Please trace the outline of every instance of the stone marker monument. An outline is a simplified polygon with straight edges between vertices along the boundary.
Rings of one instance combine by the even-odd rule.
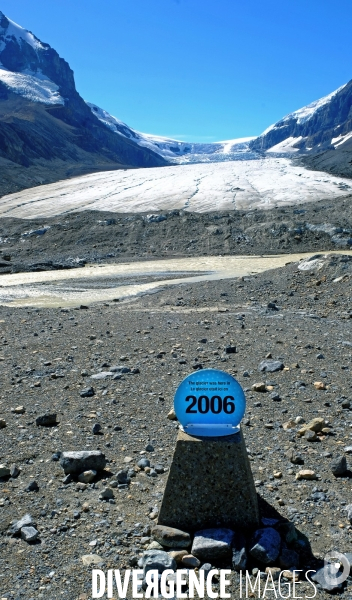
[[[190,375],[180,385],[175,396],[175,412],[183,428],[179,430],[174,454],[157,523],[188,531],[206,527],[226,526],[232,528],[253,528],[259,525],[259,512],[256,492],[242,432],[238,426],[245,412],[245,399],[242,388],[234,378],[226,373],[211,369],[206,369]]]

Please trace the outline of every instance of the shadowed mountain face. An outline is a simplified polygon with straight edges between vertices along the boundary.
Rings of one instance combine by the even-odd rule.
[[[0,162],[2,178],[0,185],[0,195],[42,183],[50,182],[76,174],[108,169],[162,166],[168,163],[163,158],[148,148],[142,148],[133,141],[115,135],[98,120],[76,90],[73,72],[66,61],[60,57],[54,49],[11,21],[0,12]]]
[[[254,139],[250,144],[253,149],[265,151],[290,138],[297,140],[292,142],[292,149],[307,150],[328,149],[336,138],[341,138],[352,132],[352,79],[350,82],[332,94],[310,105],[288,115],[267,130],[260,136]]]
[[[352,80],[331,94],[303,108],[288,115],[269,128],[260,136],[251,141],[249,145],[253,151],[286,154],[304,154],[303,162],[310,168],[328,171],[341,176],[352,177]]]

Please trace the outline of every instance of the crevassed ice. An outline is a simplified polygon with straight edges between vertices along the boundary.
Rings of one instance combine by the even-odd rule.
[[[64,100],[58,92],[59,88],[56,84],[46,77],[41,73],[31,74],[29,72],[25,73],[20,73],[9,71],[3,68],[0,68],[0,79],[11,91],[24,97],[32,101],[51,105],[58,104],[64,105]]]

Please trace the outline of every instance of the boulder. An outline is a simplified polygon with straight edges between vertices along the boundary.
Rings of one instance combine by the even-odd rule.
[[[255,559],[266,565],[274,563],[277,559],[279,555],[281,547],[281,539],[279,534],[273,527],[267,527],[269,528],[260,529],[256,531],[251,542],[250,555]]]
[[[36,418],[36,425],[39,426],[52,426],[57,424],[57,414],[55,413],[46,413]]]
[[[166,552],[162,550],[148,550],[143,553],[141,564],[143,569],[144,577],[149,570],[157,570],[159,574],[168,569],[170,569],[176,572],[177,566],[175,559]]]
[[[267,359],[262,361],[261,362],[258,367],[259,371],[263,372],[272,373],[280,371],[284,369],[284,364],[280,361]]]
[[[207,561],[212,562],[216,560],[228,557],[231,555],[231,547],[234,536],[234,532],[232,530],[224,528],[219,528],[215,529],[207,529],[196,532],[193,541],[191,553],[203,562]]]
[[[100,451],[71,451],[67,452],[63,452],[60,459],[60,464],[64,470],[65,474],[80,474],[85,471],[92,470],[99,472],[105,468],[106,462],[105,454]]]

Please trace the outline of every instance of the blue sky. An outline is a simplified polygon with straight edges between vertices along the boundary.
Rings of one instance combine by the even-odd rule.
[[[97,104],[138,130],[193,141],[213,141],[260,134],[268,126],[290,112],[332,91],[352,78],[352,0],[99,0],[0,0],[0,10],[56,49],[70,64],[74,71],[78,90],[85,99]]]

